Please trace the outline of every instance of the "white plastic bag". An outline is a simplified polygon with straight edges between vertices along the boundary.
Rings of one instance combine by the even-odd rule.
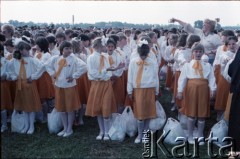
[[[126,129],[125,131],[124,125],[122,121],[121,114],[115,114],[114,118],[111,119],[114,120],[109,123],[113,123],[112,124],[109,130],[108,134],[111,139],[111,140],[122,141],[125,139],[125,135]]]
[[[58,133],[63,127],[62,120],[61,122],[60,112],[57,112],[55,108],[54,108],[50,114],[49,112],[47,116],[48,118],[48,125],[49,133]]]
[[[218,142],[214,141],[213,143],[220,147],[223,146],[227,144],[227,142],[222,142],[223,138],[227,136],[228,130],[228,126],[225,120],[221,119],[223,120],[221,120],[212,127],[210,133],[209,138],[211,138],[216,137],[218,140]]]
[[[134,137],[136,135],[137,131],[137,122],[136,118],[135,118],[132,110],[130,106],[126,106],[122,114],[122,118],[125,128],[126,132],[129,137]]]
[[[187,130],[187,125],[188,117],[185,115],[181,113],[180,112],[178,118],[182,128],[185,130]]]
[[[161,129],[164,125],[166,121],[166,115],[164,110],[162,106],[159,101],[156,101],[156,108],[157,118],[153,119],[150,120],[149,125],[149,129],[153,131],[155,131]]]
[[[172,118],[168,118],[166,125],[164,127],[163,131],[165,131],[166,135],[168,132],[168,134],[164,140],[165,143],[173,145],[179,144],[179,142],[175,142],[175,141],[177,138],[178,137],[186,137],[182,128],[179,122],[176,120]]]
[[[14,132],[21,133],[21,132],[25,127],[25,120],[26,120],[23,113],[20,114],[20,113],[15,110],[14,110],[12,114],[11,121],[11,131]]]

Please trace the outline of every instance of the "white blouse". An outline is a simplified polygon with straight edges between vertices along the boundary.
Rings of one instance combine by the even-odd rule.
[[[44,67],[43,63],[39,61],[39,60],[32,57],[22,57],[26,63],[24,66],[26,70],[26,77],[29,78],[31,77],[32,80],[37,80],[42,74]],[[20,67],[21,63],[20,60],[14,58],[10,61],[9,62],[9,67],[8,69],[9,73],[9,77],[12,79],[10,80],[17,80],[17,79],[19,75]]]
[[[1,76],[7,76],[7,73],[8,61],[5,57],[1,57]]]
[[[101,54],[95,51],[87,58],[87,64],[88,76],[89,80],[94,80],[98,81],[100,80],[107,81],[111,78],[112,74],[112,72],[111,71],[107,71],[107,67],[108,69],[110,66],[109,61],[108,54],[104,53],[101,53]],[[104,56],[104,66],[101,72],[99,70],[100,64],[100,60],[101,56]]]
[[[193,66],[196,60],[193,60],[189,63],[187,63],[184,65],[179,78],[178,83],[178,92],[183,92],[184,89],[187,81],[189,79],[199,79],[202,77],[198,74],[195,74],[195,68],[194,70]],[[208,80],[208,84],[211,91],[215,91],[216,89],[216,85],[214,73],[212,67],[209,63],[204,63],[206,62],[201,61],[201,63],[203,70],[203,77]]]
[[[224,70],[226,65],[230,59],[234,59],[234,58],[236,54],[232,52],[228,51],[224,53],[222,53],[219,57],[219,62],[221,66],[221,74],[223,74]]]
[[[145,60],[147,64],[143,66],[143,72],[140,84],[140,88],[155,88],[156,94],[157,96],[159,92],[159,86],[158,69],[158,65],[156,61],[148,57]],[[139,67],[137,63],[137,62],[141,60],[140,56],[130,61],[130,63],[128,73],[128,77],[127,90],[128,94],[132,94],[133,90],[133,88],[136,88],[136,80],[138,72]]]
[[[75,55],[72,54],[67,57],[66,56],[66,61],[67,65],[63,67],[63,68],[57,79],[55,81],[55,85],[58,87],[63,88],[67,88],[72,87],[76,85],[76,79],[78,78],[85,73],[86,73],[87,70],[86,65],[83,61],[75,56]],[[53,56],[47,63],[45,66],[46,66],[46,69],[49,74],[49,75],[53,77],[57,71],[59,67],[58,62],[65,57],[61,56]],[[71,77],[75,79],[71,82],[67,82],[67,78],[68,78]]]
[[[123,58],[120,54],[115,51],[114,50],[112,55],[107,55],[110,56],[111,56],[114,62],[112,65],[113,68],[114,66],[114,68],[118,66],[121,62],[125,62]],[[124,69],[123,67],[122,69],[118,69],[118,70],[112,72],[114,76],[120,77],[121,76],[122,76]]]

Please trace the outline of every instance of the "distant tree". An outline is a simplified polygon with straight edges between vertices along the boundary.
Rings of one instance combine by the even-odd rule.
[[[194,27],[197,28],[202,29],[203,25],[203,21],[202,20],[198,20],[194,22]]]

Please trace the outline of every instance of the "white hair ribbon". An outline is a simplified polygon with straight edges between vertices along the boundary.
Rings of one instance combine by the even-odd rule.
[[[144,39],[138,42],[138,46],[140,47],[144,44],[148,45],[148,42]]]

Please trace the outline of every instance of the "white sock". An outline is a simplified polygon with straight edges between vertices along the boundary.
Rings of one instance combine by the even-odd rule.
[[[34,132],[34,128],[35,116],[35,112],[30,112],[29,114],[28,112],[29,119],[29,123],[30,127],[29,128],[28,133],[33,133]]]
[[[62,130],[66,132],[67,130],[67,125],[68,121],[67,114],[66,112],[61,112],[60,114],[61,120],[63,124],[64,130]]]
[[[144,121],[139,120],[137,121],[138,127],[138,134],[137,138],[140,139],[142,139],[144,126]]]
[[[24,116],[24,120],[25,118],[24,123],[24,130],[23,128],[22,133],[26,133],[28,130],[30,125],[29,124],[29,113],[25,112],[23,112]]]
[[[109,118],[105,118],[103,119],[104,123],[104,134],[108,134],[109,128]]]
[[[145,121],[144,119],[144,130],[148,130],[149,128],[150,119],[146,119]]]
[[[195,121],[195,119],[188,117],[187,125],[188,131],[188,138],[191,139],[193,138],[193,133]]]
[[[100,131],[99,135],[100,134],[104,134],[104,128],[103,117],[101,116],[97,116],[98,123]]]
[[[72,112],[67,112],[67,131],[68,133],[72,132],[72,127],[74,122],[75,116],[75,112],[74,111]]]
[[[198,137],[204,137],[203,133],[205,125],[205,120],[201,121],[198,121]]]

